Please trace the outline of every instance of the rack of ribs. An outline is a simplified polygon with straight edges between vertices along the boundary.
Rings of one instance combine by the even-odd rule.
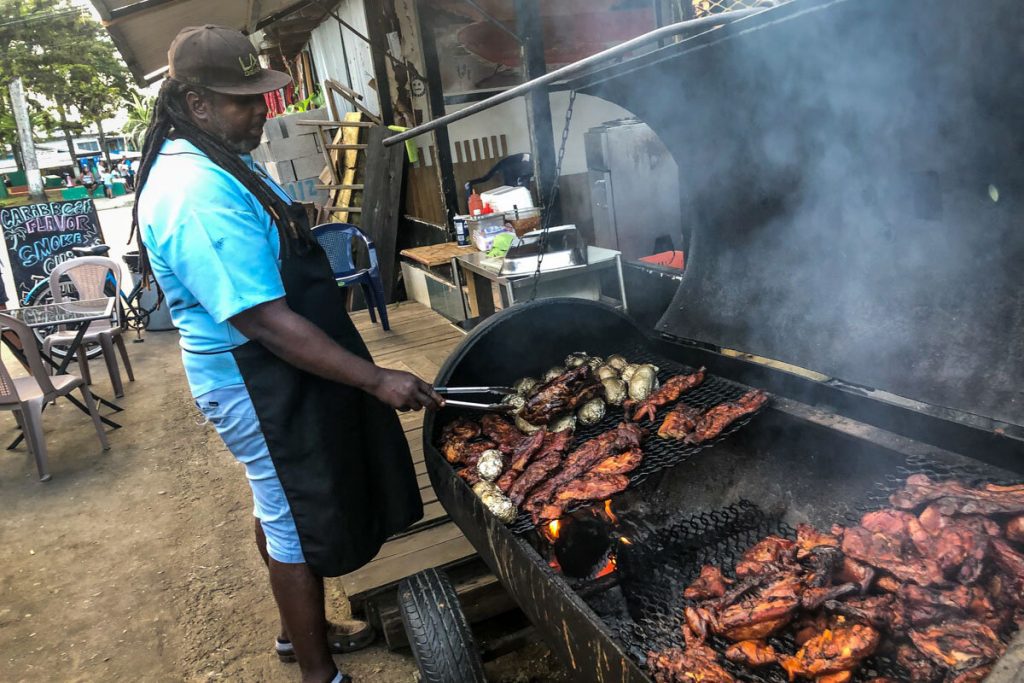
[[[748,392],[735,401],[720,404],[709,409],[698,419],[693,431],[685,436],[684,440],[687,444],[696,445],[709,440],[719,435],[732,423],[755,412],[767,403],[768,397],[763,391],[753,390]]]
[[[705,368],[701,368],[692,374],[672,376],[658,389],[652,393],[636,407],[631,419],[636,423],[643,419],[654,420],[657,409],[675,401],[683,394],[699,386],[705,380]]]

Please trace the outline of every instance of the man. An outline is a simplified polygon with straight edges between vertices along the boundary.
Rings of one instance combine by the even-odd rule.
[[[156,102],[138,168],[134,228],[139,231],[141,265],[154,273],[168,300],[173,321],[180,332],[183,361],[193,396],[235,457],[243,463],[253,492],[257,545],[267,565],[282,624],[277,649],[283,659],[295,655],[305,683],[350,680],[338,672],[330,654],[368,644],[369,630],[329,631],[324,614],[323,577],[347,573],[370,561],[387,537],[405,528],[423,515],[408,445],[394,411],[439,407],[443,402],[430,385],[410,374],[376,367],[349,318],[325,255],[311,235],[303,213],[253,162],[248,153],[258,145],[268,111],[262,94],[286,86],[289,76],[262,68],[249,41],[238,31],[212,26],[184,28],[170,45],[168,74]]]

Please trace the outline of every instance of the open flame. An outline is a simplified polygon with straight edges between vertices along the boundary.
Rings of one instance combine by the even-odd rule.
[[[629,545],[633,545],[633,543],[629,538],[624,536],[620,536],[618,540],[621,544],[629,546]]]
[[[611,523],[617,525],[619,521],[616,515],[612,512],[611,501],[612,500],[608,499],[604,501],[604,508],[605,514]]]
[[[609,556],[603,567],[594,574],[594,579],[603,578],[601,577],[607,576],[617,571],[617,564],[615,555],[612,552]]]
[[[554,544],[558,539],[562,525],[560,520],[555,520],[550,522],[545,526],[541,527],[541,532],[548,541],[549,543]]]

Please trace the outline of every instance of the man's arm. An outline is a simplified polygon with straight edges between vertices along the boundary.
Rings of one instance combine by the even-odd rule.
[[[361,389],[396,409],[404,410],[442,407],[443,400],[430,385],[410,373],[381,368],[346,350],[329,337],[318,327],[289,308],[283,297],[250,308],[230,318],[230,322],[245,336],[264,345],[274,354],[296,367],[329,380]]]

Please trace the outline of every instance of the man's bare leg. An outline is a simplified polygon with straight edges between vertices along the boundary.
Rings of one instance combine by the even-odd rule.
[[[266,537],[259,519],[254,517],[256,542],[260,556],[268,567],[268,572],[270,559],[266,546]],[[284,641],[290,641],[288,631],[283,612],[278,606],[278,608],[281,625],[280,630],[279,640]]]
[[[325,614],[323,584],[322,579],[314,574],[307,564],[282,563],[270,558],[268,564],[272,590],[284,623],[288,626],[288,631],[302,674],[302,683],[329,683],[337,673],[337,668],[332,658],[327,642],[327,620]]]

